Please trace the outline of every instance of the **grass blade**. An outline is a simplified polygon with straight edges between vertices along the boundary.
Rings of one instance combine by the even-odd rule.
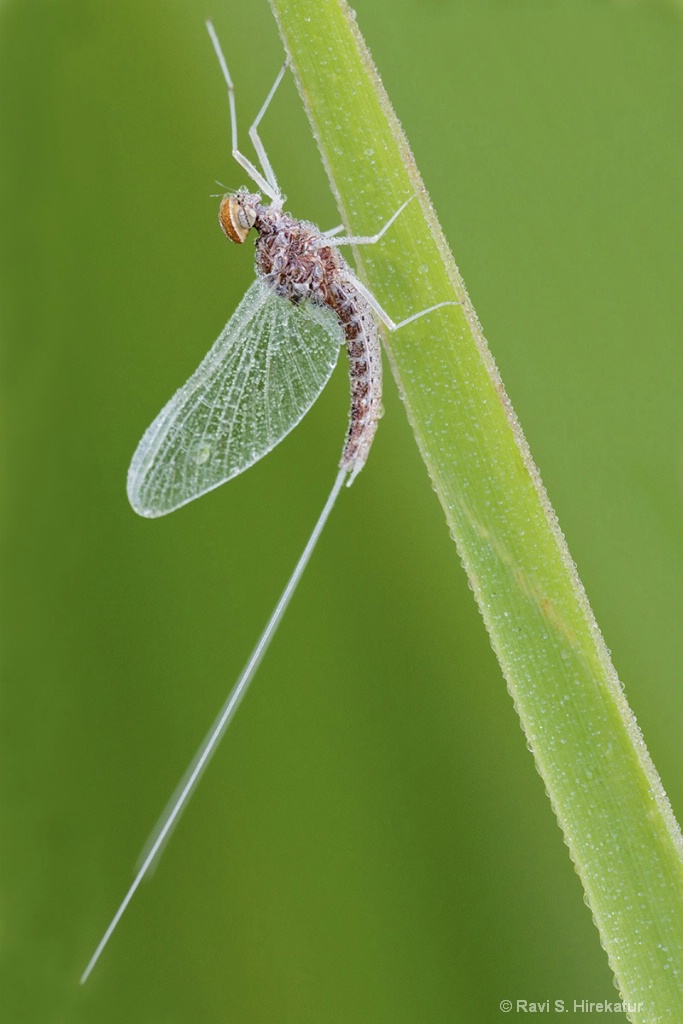
[[[680,831],[626,700],[555,517],[399,125],[348,6],[339,0],[271,0],[296,80],[348,230],[357,234],[375,231],[415,190],[420,203],[411,203],[382,242],[357,254],[364,279],[395,320],[447,298],[465,300],[462,307],[442,310],[386,338],[388,353],[415,435],[470,580],[513,699],[583,885],[611,965],[634,1022],[683,1021],[683,847]]]

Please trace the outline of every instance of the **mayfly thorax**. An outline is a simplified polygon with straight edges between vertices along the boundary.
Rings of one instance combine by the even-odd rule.
[[[144,434],[134,454],[128,474],[128,497],[136,513],[149,518],[165,515],[241,473],[268,452],[293,429],[316,400],[332,374],[342,345],[346,347],[349,363],[351,405],[348,428],[335,483],[302,554],[248,662],[148,840],[133,881],[87,965],[80,982],[86,981],[140,884],[161,851],[241,701],[282,618],[343,485],[351,483],[366,462],[381,413],[382,373],[378,323],[393,331],[453,301],[441,302],[395,323],[342,258],[339,245],[377,243],[414,196],[410,196],[375,236],[340,236],[340,227],[326,233],[283,212],[283,198],[257,128],[285,72],[284,65],[249,132],[261,170],[238,150],[234,87],[213,25],[207,26],[228,88],[233,156],[259,190],[257,194],[243,188],[222,198],[219,214],[221,227],[231,241],[243,244],[253,230],[256,238],[256,278],[202,363],[162,410]]]

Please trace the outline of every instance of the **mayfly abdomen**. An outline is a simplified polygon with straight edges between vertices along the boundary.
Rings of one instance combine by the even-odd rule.
[[[348,431],[339,467],[350,472],[350,483],[364,466],[377,429],[382,407],[382,375],[381,352],[377,323],[367,302],[350,281],[341,280],[335,290],[338,300],[338,306],[330,301],[344,329],[349,367],[351,394],[351,406]]]

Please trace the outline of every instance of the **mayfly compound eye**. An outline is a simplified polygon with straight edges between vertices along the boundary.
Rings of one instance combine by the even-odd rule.
[[[238,195],[228,195],[222,199],[219,209],[219,222],[224,232],[229,239],[239,244],[244,242],[250,230],[255,226],[256,218],[256,212],[253,206],[245,204]],[[246,197],[260,202],[260,197],[252,196]]]

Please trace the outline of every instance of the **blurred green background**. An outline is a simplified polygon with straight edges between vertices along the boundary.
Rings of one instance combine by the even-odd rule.
[[[126,505],[125,470],[142,430],[200,360],[253,278],[252,253],[228,246],[216,223],[215,179],[236,188],[244,177],[229,158],[227,101],[203,21],[213,17],[236,79],[243,130],[260,105],[283,56],[266,0],[121,0],[5,0],[0,11],[3,652],[2,769],[1,1021],[13,1024],[67,1022],[456,1024],[501,1021],[500,1000],[614,999],[616,992],[588,910],[391,380],[387,382],[386,411],[367,470],[342,498],[268,658],[150,884],[143,887],[84,991],[76,981],[127,885],[140,847],[244,662],[291,569],[333,480],[346,424],[348,389],[343,367],[299,429],[248,474],[164,520],[143,522]],[[682,22],[674,3],[356,0],[358,19],[407,133],[663,782],[680,817],[683,611],[683,245]],[[286,79],[262,132],[293,212],[328,227],[339,221],[293,82]]]

